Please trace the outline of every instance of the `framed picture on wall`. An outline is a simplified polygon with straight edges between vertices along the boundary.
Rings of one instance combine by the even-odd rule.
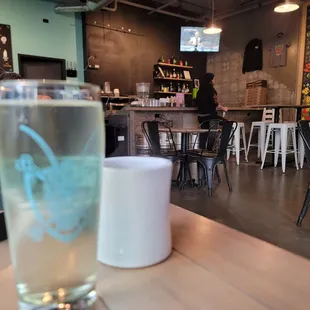
[[[2,24],[0,24],[0,67],[4,69],[5,71],[9,72],[13,72],[13,60],[12,49],[11,30],[10,25]]]
[[[185,70],[183,71],[184,75],[184,78],[188,80],[191,80],[191,76],[189,71]]]

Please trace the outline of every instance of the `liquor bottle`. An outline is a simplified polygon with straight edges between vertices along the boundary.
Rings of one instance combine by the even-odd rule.
[[[177,64],[177,60],[173,55],[173,64]]]
[[[183,73],[181,71],[180,75],[180,79],[183,79]]]
[[[164,90],[164,86],[165,85],[161,84],[160,89],[161,92],[165,91]]]
[[[184,83],[183,82],[182,89],[182,93],[185,93],[186,87]]]
[[[173,92],[173,85],[171,81],[170,86],[170,87],[169,91],[172,92]]]
[[[181,59],[179,63],[181,67],[182,65],[183,67],[183,61]]]
[[[173,77],[173,73],[171,71],[169,77],[172,78]]]
[[[172,77],[175,78],[177,77],[176,73],[176,69],[174,67],[173,72],[173,73]]]
[[[188,62],[186,60],[184,63],[185,66],[188,66]]]
[[[168,70],[166,72],[166,77],[170,77],[170,74]]]
[[[185,93],[189,93],[189,88],[188,84],[186,84]]]
[[[164,63],[164,57],[162,55],[158,60],[159,63]]]
[[[180,79],[180,73],[177,73],[177,79]]]
[[[177,90],[178,93],[182,92],[181,86],[180,83],[178,83]]]
[[[170,58],[168,58],[167,61],[168,64],[172,63],[171,62]]]

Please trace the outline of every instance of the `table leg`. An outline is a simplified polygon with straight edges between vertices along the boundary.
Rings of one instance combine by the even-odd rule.
[[[297,109],[296,116],[296,123],[300,121],[301,120],[302,110],[301,108],[297,108],[296,111]]]

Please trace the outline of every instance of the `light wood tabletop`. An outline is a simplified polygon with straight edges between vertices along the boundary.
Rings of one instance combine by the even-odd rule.
[[[176,128],[172,127],[170,129],[172,133],[202,133],[212,131],[216,131],[218,130],[210,129],[212,130],[207,129],[195,128]],[[162,132],[169,132],[169,129],[167,128],[159,128],[159,131]]]
[[[310,261],[247,235],[175,206],[171,206],[171,217],[173,241],[173,253],[164,263],[148,268],[133,270],[116,269],[99,264],[99,278],[97,290],[100,297],[94,309],[99,310],[107,309],[114,310],[285,310],[298,310],[309,309],[310,301]],[[0,310],[16,310],[16,299],[13,280],[13,271],[10,265],[8,246],[6,242],[1,242],[0,247]]]

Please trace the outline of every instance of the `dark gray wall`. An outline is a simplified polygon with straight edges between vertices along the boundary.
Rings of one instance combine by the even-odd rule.
[[[199,77],[205,73],[206,53],[179,53],[180,25],[187,25],[182,20],[157,14],[148,15],[147,11],[126,6],[119,5],[117,12],[108,12],[104,11],[91,13],[86,16],[86,24],[92,24],[95,20],[97,24],[119,28],[123,27],[126,29],[130,28],[134,32],[144,35],[140,36],[98,28],[91,26],[86,26],[86,42],[87,56],[96,55],[96,60],[91,62],[100,65],[100,70],[93,71],[89,69],[86,73],[86,81],[100,85],[107,81],[111,82],[111,89],[119,88],[122,94],[136,94],[135,85],[136,82],[153,82],[153,66],[162,55],[166,58],[175,55],[179,59],[188,60],[189,64],[194,66],[192,73],[192,78]]]
[[[226,19],[221,24],[223,29],[221,45],[221,52],[209,57],[207,66],[208,70],[214,72],[216,76],[216,87],[218,91],[221,102],[227,105],[242,105],[244,102],[246,83],[254,80],[265,79],[268,81],[268,100],[270,103],[289,104],[294,104],[296,95],[297,63],[299,34],[301,18],[301,9],[295,12],[284,14],[278,14],[273,11],[273,6],[271,5],[240,15]],[[254,38],[262,39],[263,43],[263,70],[250,73],[242,74],[242,69],[244,50],[247,43]],[[269,68],[269,48],[277,42],[276,34],[280,32],[284,33],[283,40],[291,45],[288,50],[288,61],[286,67],[274,68]]]

